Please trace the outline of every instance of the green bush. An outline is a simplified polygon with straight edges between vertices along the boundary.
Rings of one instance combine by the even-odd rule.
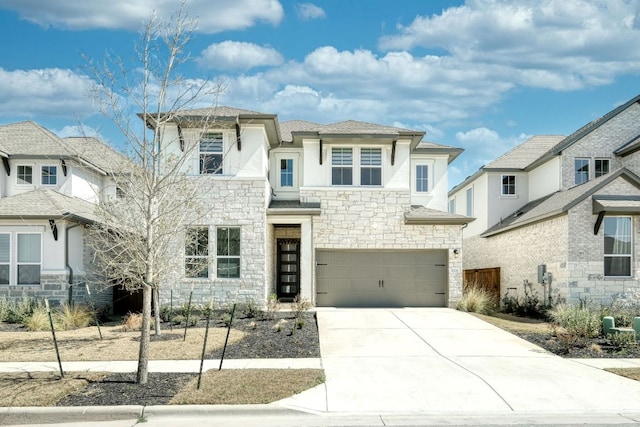
[[[618,352],[623,352],[631,349],[638,345],[636,339],[635,333],[623,333],[617,332],[615,333],[608,334],[607,339],[611,345],[615,347]]]
[[[625,327],[630,327],[633,321],[633,317],[640,316],[640,305],[635,298],[629,299],[618,298],[613,301],[610,306],[604,308],[603,311],[602,316],[610,316],[614,317],[616,326]]]
[[[15,324],[23,324],[28,317],[30,317],[38,305],[38,300],[34,298],[24,295],[22,299],[17,301],[5,299],[1,304],[3,305],[2,311],[4,312],[2,321]]]
[[[567,330],[568,334],[581,338],[591,338],[599,336],[601,332],[601,311],[589,306],[578,306],[572,305],[558,304],[547,312],[552,321]]]
[[[4,297],[0,297],[0,323],[3,322],[7,321],[11,308],[11,304],[7,297],[2,296]]]
[[[493,296],[487,291],[481,288],[470,286],[466,286],[462,298],[457,302],[456,309],[461,311],[485,314],[491,314],[495,309],[495,302]]]
[[[254,300],[249,300],[242,305],[242,312],[245,318],[256,318],[261,316],[263,311]]]
[[[512,295],[507,291],[502,299],[502,312],[519,316],[534,318],[546,318],[546,309],[539,299],[537,293],[531,289],[531,285],[524,285],[524,296]]]

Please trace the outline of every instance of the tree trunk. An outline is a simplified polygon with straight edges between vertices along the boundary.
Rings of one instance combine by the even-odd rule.
[[[155,326],[155,335],[160,337],[161,333],[161,329],[160,325],[161,321],[160,316],[159,291],[159,288],[157,286],[153,288],[154,299],[153,297],[154,324]]]
[[[142,322],[139,350],[139,355],[136,382],[138,384],[146,384],[148,379],[148,367],[149,355],[150,333],[151,307],[152,289],[146,282],[143,286],[143,299]]]

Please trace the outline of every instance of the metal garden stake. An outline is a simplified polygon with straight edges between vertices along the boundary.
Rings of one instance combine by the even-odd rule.
[[[94,320],[96,324],[101,341],[103,338],[100,327],[99,322],[95,308],[95,306],[92,299],[90,289],[87,283],[85,286],[87,293],[91,311],[92,311]]]
[[[207,311],[206,320],[206,325],[204,339],[203,347],[201,357],[199,373],[197,385],[197,389],[200,389],[203,368],[203,364],[205,356],[209,329],[211,313],[213,309],[213,300],[211,300],[209,307]]]
[[[47,312],[52,333],[55,349],[60,372],[61,376],[61,378],[64,378],[64,374],[61,362],[58,346],[53,322],[52,317],[51,311],[48,299],[44,299]]]
[[[226,336],[222,354],[220,361],[219,370],[221,370],[227,346],[231,328],[233,320],[236,307],[236,303],[233,304],[233,305],[231,314],[229,322],[228,329]]]

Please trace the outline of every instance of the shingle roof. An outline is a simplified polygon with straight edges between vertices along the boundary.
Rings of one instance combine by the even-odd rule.
[[[362,134],[381,135],[396,134],[400,132],[416,132],[408,129],[387,126],[383,125],[352,120],[348,120],[331,124],[324,125],[317,131],[321,134]]]
[[[458,225],[466,224],[475,220],[475,218],[465,216],[432,209],[421,206],[412,206],[411,210],[405,213],[405,223],[410,224],[429,224]]]
[[[280,125],[281,137],[284,142],[292,142],[293,140],[292,132],[299,131],[313,131],[318,128],[324,126],[317,123],[301,120],[293,120],[291,121],[281,122]]]
[[[63,139],[67,149],[76,156],[86,160],[101,169],[110,173],[122,173],[129,172],[136,165],[127,157],[93,137],[68,137]]]
[[[31,191],[7,197],[0,199],[0,218],[6,217],[13,218],[38,218],[55,219],[69,217],[78,217],[88,221],[96,221],[95,210],[95,205],[89,202],[79,198],[67,196],[54,190],[46,189],[37,189]]]
[[[548,218],[565,213],[572,207],[608,184],[618,177],[622,177],[632,182],[636,185],[640,187],[640,177],[639,177],[625,168],[621,168],[608,174],[580,185],[576,186],[564,191],[559,191],[543,197],[527,204],[512,214],[505,218],[499,223],[490,228],[481,235],[483,237],[488,237],[505,231]]]
[[[9,155],[16,156],[24,155],[53,156],[58,156],[68,154],[62,145],[61,139],[48,130],[31,121],[19,122],[0,126],[0,149]]]
[[[484,166],[484,169],[524,169],[554,146],[559,142],[565,138],[561,135],[535,135],[507,152],[490,163]]]
[[[623,157],[639,150],[640,150],[640,134],[630,140],[614,151],[614,154],[618,155]]]
[[[195,109],[181,110],[175,112],[176,115],[183,116],[191,116],[214,117],[235,117],[241,115],[264,115],[264,113],[224,106],[218,106],[214,107],[200,108]]]

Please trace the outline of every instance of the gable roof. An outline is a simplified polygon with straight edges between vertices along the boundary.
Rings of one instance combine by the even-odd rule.
[[[623,157],[633,153],[640,150],[640,134],[630,140],[614,151],[614,154]]]
[[[533,162],[553,147],[565,137],[561,135],[535,135],[505,153],[504,154],[488,164],[483,166],[477,171],[452,188],[449,192],[449,196],[455,193],[477,178],[485,172],[493,171],[497,172],[502,171],[524,171]]]
[[[570,146],[590,133],[606,123],[627,109],[634,104],[640,102],[640,95],[638,95],[621,105],[602,116],[588,123],[561,141],[554,147],[534,162],[528,167],[531,169],[545,162],[551,158],[558,155]]]
[[[404,214],[405,224],[422,225],[428,224],[437,225],[464,225],[475,220],[475,218],[465,216],[432,209],[421,206],[412,206],[410,210]]]
[[[66,137],[63,140],[68,150],[81,159],[91,159],[90,163],[104,171],[111,173],[125,173],[131,171],[135,166],[132,160],[97,139],[93,137]]]
[[[458,157],[464,150],[464,149],[441,144],[439,144],[423,140],[419,142],[417,146],[414,148],[413,153],[420,154],[448,154],[448,163],[450,163]]]
[[[640,188],[640,179],[637,175],[625,168],[621,168],[613,172],[564,191],[559,191],[543,197],[527,204],[521,208],[481,234],[481,237],[488,237],[516,228],[566,213],[571,208],[607,185],[620,176]]]
[[[53,190],[40,188],[27,192],[14,195],[0,199],[0,218],[19,218],[42,219],[70,219],[83,222],[94,222],[98,219],[95,214],[95,205],[83,199],[68,196]]]

